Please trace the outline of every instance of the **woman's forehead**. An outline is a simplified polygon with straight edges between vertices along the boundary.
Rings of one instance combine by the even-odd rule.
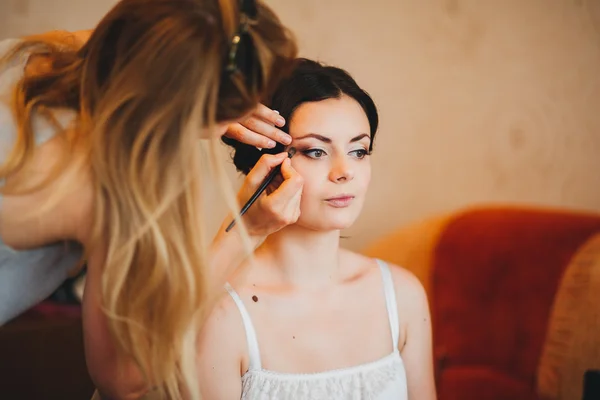
[[[368,118],[360,105],[354,100],[344,95],[341,99],[329,99],[317,102],[313,102],[305,103],[298,107],[294,113],[290,122],[290,135],[295,138],[311,134],[320,135],[334,139],[338,138],[355,137],[360,134],[370,132]]]

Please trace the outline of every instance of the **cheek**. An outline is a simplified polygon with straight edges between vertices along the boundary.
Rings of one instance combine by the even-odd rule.
[[[371,178],[371,164],[367,159],[364,163],[357,165],[355,171],[356,173],[354,178],[355,188],[359,191],[364,195],[368,190],[370,184]]]
[[[306,205],[309,201],[313,201],[322,197],[323,195],[323,180],[319,178],[314,174],[306,173],[300,173],[304,180],[302,195],[302,205]]]
[[[292,159],[292,166],[304,180],[301,204],[301,209],[308,212],[314,202],[324,197],[323,189],[327,179],[327,168],[325,164],[308,160],[304,160],[297,158],[299,159]]]
[[[365,189],[366,189],[369,187],[371,179],[371,165],[372,164],[368,163],[365,169],[363,178],[361,182]]]
[[[318,162],[306,159],[307,158],[302,159],[302,154],[293,158],[291,161],[292,166],[304,180],[304,188],[321,185],[323,181],[327,179],[328,167],[325,162]]]

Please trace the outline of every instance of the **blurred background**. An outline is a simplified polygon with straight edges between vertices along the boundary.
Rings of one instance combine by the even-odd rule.
[[[350,231],[344,244],[356,250],[398,226],[478,202],[510,202],[600,211],[600,0],[376,0],[351,2],[346,0],[266,0],[296,33],[301,47],[301,54],[347,69],[374,98],[379,107],[381,122],[373,158],[373,183],[362,217]],[[55,29],[75,30],[92,28],[113,4],[113,0],[0,0],[0,39]],[[209,195],[211,224],[216,228],[226,211],[218,195]],[[228,153],[223,149],[223,163],[229,162]],[[230,176],[234,181],[237,175],[230,165]]]

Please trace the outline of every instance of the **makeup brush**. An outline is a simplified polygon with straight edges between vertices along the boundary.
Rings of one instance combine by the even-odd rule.
[[[280,172],[281,168],[281,164],[275,167],[268,175],[259,187],[251,197],[245,204],[242,208],[240,212],[240,219],[273,181]],[[288,151],[288,158],[292,158],[296,153],[296,149],[292,146]],[[236,223],[235,217],[227,227],[225,231],[228,232],[234,227]]]

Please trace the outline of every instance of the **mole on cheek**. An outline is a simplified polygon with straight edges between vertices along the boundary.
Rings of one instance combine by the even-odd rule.
[[[254,296],[253,294],[252,299],[254,302],[258,302],[258,298],[255,294]]]

